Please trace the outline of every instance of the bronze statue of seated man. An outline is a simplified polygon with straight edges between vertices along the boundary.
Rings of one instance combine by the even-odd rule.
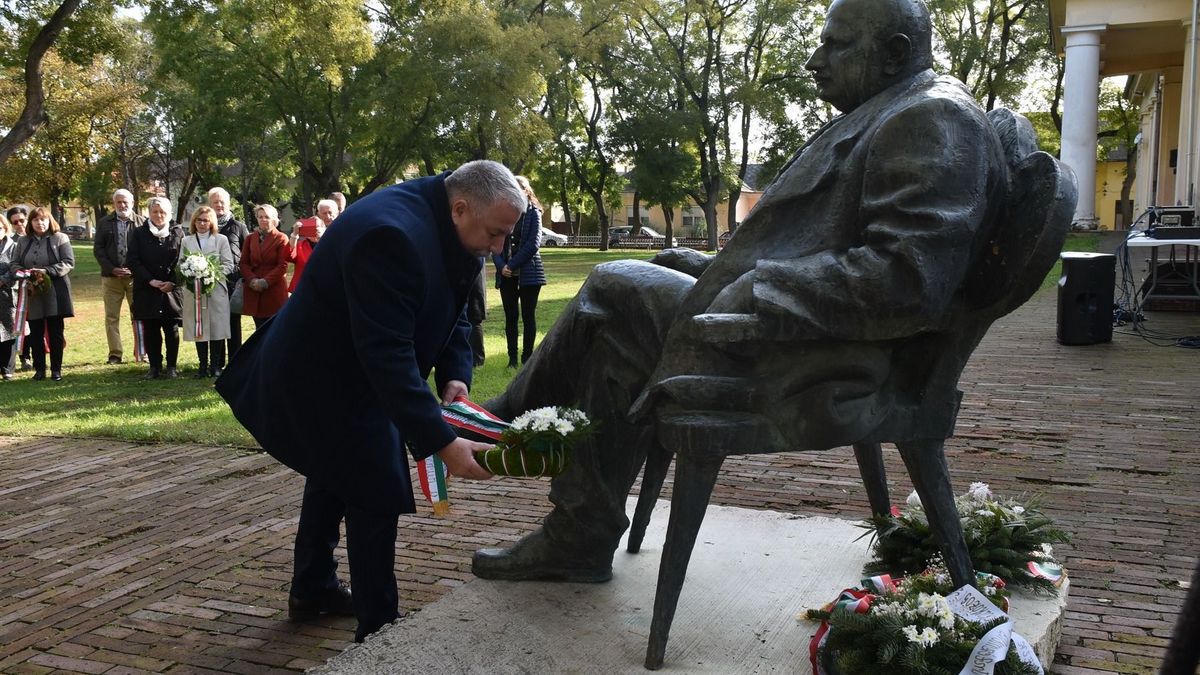
[[[507,390],[487,406],[506,418],[543,405],[577,405],[599,422],[599,433],[577,450],[571,466],[551,484],[553,508],[541,528],[508,549],[478,550],[472,568],[480,578],[600,581],[610,579],[613,554],[626,527],[625,501],[649,450],[661,442],[663,425],[679,419],[727,418],[741,420],[719,443],[745,443],[762,451],[819,450],[870,440],[935,439],[939,443],[951,434],[957,409],[956,377],[937,367],[939,344],[962,308],[962,288],[1006,197],[1007,171],[1000,143],[984,112],[960,82],[933,74],[929,12],[919,0],[833,0],[819,45],[807,63],[822,98],[844,113],[827,123],[796,153],[722,251],[713,257],[690,251],[666,250],[653,262],[619,261],[598,266]],[[957,581],[971,575],[968,559],[950,562]]]

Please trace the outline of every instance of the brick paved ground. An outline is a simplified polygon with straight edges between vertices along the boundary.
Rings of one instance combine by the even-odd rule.
[[[60,670],[99,673],[223,671],[249,673],[298,670],[321,662],[346,646],[353,635],[351,619],[293,626],[283,618],[301,480],[262,455],[234,449],[196,446],[138,445],[102,440],[0,438],[0,672],[33,672]],[[947,446],[956,486],[982,479],[1004,494],[1041,493],[1046,509],[1075,537],[1072,545],[1060,547],[1073,578],[1064,638],[1053,673],[1153,673],[1169,637],[1200,543],[1200,417],[1197,412],[1200,351],[1152,346],[1135,337],[1121,335],[1110,345],[1068,348],[1054,342],[1055,298],[1045,293],[1014,315],[1000,322],[981,346],[962,379],[966,395],[957,435]],[[507,543],[534,527],[547,508],[544,482],[497,480],[481,485],[456,484],[455,517],[435,520],[426,513],[403,519],[397,562],[403,608],[414,611],[469,579],[469,553],[479,546]],[[713,500],[721,504],[856,517],[867,510],[850,452],[835,451],[729,460]],[[1151,323],[1161,330],[1200,335],[1200,314],[1155,315]],[[895,451],[886,452],[893,489],[902,498],[910,489]]]

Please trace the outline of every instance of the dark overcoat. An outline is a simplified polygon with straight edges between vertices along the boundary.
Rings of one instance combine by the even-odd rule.
[[[382,513],[406,513],[415,511],[405,446],[416,460],[428,457],[455,439],[455,432],[442,419],[438,402],[425,380],[435,370],[438,390],[451,379],[471,383],[472,358],[464,309],[469,289],[481,269],[480,259],[463,248],[451,221],[444,174],[391,186],[355,202],[322,237],[293,296],[270,321],[254,332],[215,385],[241,423],[272,456],[355,505]]]
[[[183,233],[182,227],[172,224],[168,235],[160,239],[151,233],[147,223],[134,230],[130,237],[127,261],[134,278],[132,311],[133,319],[141,321],[169,320],[179,324],[182,314],[183,289],[179,286],[167,294],[149,285],[152,280],[174,282]]]

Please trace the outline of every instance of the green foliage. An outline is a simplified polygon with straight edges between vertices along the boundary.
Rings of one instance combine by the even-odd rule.
[[[1069,541],[1068,534],[1053,526],[1053,521],[1038,510],[1036,500],[1022,506],[1016,500],[992,497],[985,484],[977,483],[971,491],[956,500],[960,520],[974,570],[999,576],[1012,586],[1053,594],[1055,587],[1050,581],[1030,575],[1026,568],[1029,562],[1054,562],[1047,549],[1053,544]],[[908,506],[897,516],[878,517],[864,522],[863,527],[875,532],[872,551],[873,558],[864,568],[864,573],[872,575],[883,573],[905,575],[921,572],[940,556],[940,549],[923,510],[917,502]]]

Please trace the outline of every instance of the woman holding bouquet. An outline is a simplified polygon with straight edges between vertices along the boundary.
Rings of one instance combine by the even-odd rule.
[[[25,235],[28,216],[28,208],[18,205],[9,208],[5,213],[11,227],[8,238],[15,243],[21,237]],[[28,370],[32,367],[31,358],[31,343],[26,340],[20,354],[20,367],[21,371]],[[16,359],[18,355],[14,353],[9,358],[7,372],[12,374],[16,365]],[[23,325],[19,330],[24,331]]]
[[[188,235],[183,238],[180,249],[179,268],[185,290],[183,297],[183,314],[184,340],[195,342],[199,365],[195,378],[219,376],[225,365],[225,340],[229,338],[230,312],[226,277],[234,268],[233,256],[227,238],[217,232],[217,218],[212,208],[204,206],[197,209],[191,218]],[[200,279],[198,294],[195,279]],[[203,273],[196,273],[194,269],[202,269]]]
[[[32,344],[32,358],[35,372],[33,380],[44,380],[46,376],[46,343],[49,347],[51,380],[62,381],[62,365],[65,342],[64,332],[65,318],[73,317],[73,302],[69,274],[75,265],[74,255],[68,236],[60,231],[59,225],[45,207],[37,207],[30,215],[27,233],[17,242],[15,262],[18,268],[29,271],[33,274],[27,282],[28,289],[26,296],[27,312],[26,316],[30,329],[28,339]]]
[[[0,215],[0,376],[4,380],[12,380],[14,375],[11,361],[16,339],[23,327],[15,326],[16,279],[15,268],[12,263],[16,250],[15,236],[8,220]]]
[[[179,343],[178,329],[182,314],[183,290],[174,284],[183,235],[182,229],[170,220],[172,208],[170,201],[159,196],[149,199],[149,220],[133,231],[128,244],[127,263],[133,275],[133,290],[132,315],[142,325],[146,352],[151,366],[143,379],[175,378]],[[163,343],[166,347],[166,370],[163,370]]]
[[[256,206],[255,212],[258,228],[247,237],[243,245],[240,268],[245,283],[243,313],[251,315],[257,328],[279,310],[287,299],[288,291],[285,277],[288,263],[291,258],[288,237],[277,229],[279,220],[276,208],[268,204]]]

